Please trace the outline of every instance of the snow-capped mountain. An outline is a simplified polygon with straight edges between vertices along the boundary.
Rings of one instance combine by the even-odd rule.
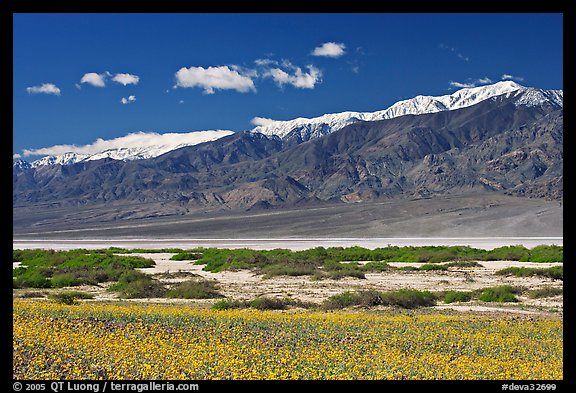
[[[295,136],[304,141],[325,135],[338,130],[350,124],[362,121],[373,121],[393,118],[410,114],[414,115],[452,110],[468,107],[483,101],[500,95],[517,96],[516,105],[534,106],[546,101],[550,101],[562,107],[563,99],[563,90],[545,90],[525,87],[512,81],[502,81],[494,84],[469,88],[464,88],[449,95],[439,96],[426,96],[420,95],[408,100],[399,101],[386,109],[374,112],[344,112],[324,115],[314,118],[301,118],[285,121],[276,121],[272,120],[266,124],[255,127],[252,131],[271,136],[275,135],[281,138],[285,138],[289,136]]]
[[[286,139],[295,139],[299,143],[329,134],[351,124],[363,121],[374,121],[394,118],[405,115],[414,115],[453,110],[469,107],[497,96],[512,97],[516,106],[536,106],[546,102],[563,107],[563,90],[546,90],[522,86],[512,81],[502,81],[489,85],[462,89],[448,95],[438,96],[429,96],[419,95],[413,98],[397,102],[386,109],[374,112],[356,112],[350,111],[323,115],[315,118],[299,118],[285,121],[267,120],[265,124],[254,127],[248,132]],[[122,161],[153,158],[176,149],[218,139],[234,133],[231,131],[220,130],[216,131],[201,131],[184,134],[170,134],[170,138],[162,142],[157,139],[150,139],[143,133],[139,133],[135,143],[133,138],[129,143],[123,142],[136,133],[115,141],[115,147],[124,143],[124,147],[104,148],[94,153],[88,154],[69,152],[59,155],[46,156],[29,164],[14,163],[14,168],[19,165],[21,169],[26,169],[26,164],[34,168],[44,165],[67,165],[79,162],[109,158]]]
[[[79,154],[71,152],[68,152],[60,155],[50,155],[34,161],[31,163],[31,167],[36,167],[46,165],[54,165],[58,164],[63,165],[68,165],[85,160],[90,156],[86,154]]]
[[[32,167],[30,163],[26,161],[21,159],[18,159],[13,161],[13,169],[19,170],[23,170],[28,169]]]
[[[183,134],[170,134],[171,138],[164,138],[168,140],[158,143],[158,139],[150,137],[150,134],[140,133],[142,141],[140,146],[112,148],[91,154],[82,154],[73,152],[69,152],[59,155],[49,155],[35,161],[28,165],[33,168],[45,165],[68,165],[80,162],[96,160],[107,158],[126,161],[130,160],[147,159],[159,156],[170,151],[175,150],[179,148],[216,140],[234,133],[232,131],[224,130],[218,130],[214,131],[201,131]]]

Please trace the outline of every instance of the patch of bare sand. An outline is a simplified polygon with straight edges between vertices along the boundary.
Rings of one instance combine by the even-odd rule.
[[[495,272],[506,267],[532,267],[545,268],[563,264],[557,263],[537,263],[510,261],[486,261],[478,262],[483,266],[468,268],[451,267],[446,271],[406,271],[392,270],[375,273],[367,273],[365,279],[352,278],[315,280],[307,276],[292,277],[288,276],[280,276],[272,278],[265,278],[248,270],[226,271],[215,273],[204,271],[202,265],[194,265],[193,261],[172,261],[168,258],[175,254],[165,253],[154,254],[132,254],[154,259],[156,267],[139,270],[151,274],[171,272],[189,272],[218,282],[222,294],[227,297],[243,300],[252,299],[259,296],[288,297],[306,302],[319,303],[333,295],[347,291],[366,290],[370,289],[384,291],[406,288],[434,291],[450,290],[469,291],[492,286],[505,285],[519,286],[528,289],[535,289],[549,286],[562,287],[562,281],[539,277],[520,277],[496,275]],[[501,306],[468,303],[462,304],[439,305],[438,308],[449,308],[461,311],[539,313],[551,310],[562,312],[563,296],[557,296],[552,298],[534,299],[520,297],[521,303]],[[389,263],[393,267],[412,266],[420,266],[422,263]],[[527,306],[534,310],[524,310]]]

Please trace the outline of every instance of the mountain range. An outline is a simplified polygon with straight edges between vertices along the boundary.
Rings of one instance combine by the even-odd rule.
[[[353,203],[396,198],[430,198],[441,195],[456,195],[483,192],[503,193],[515,196],[561,200],[563,195],[563,91],[523,87],[507,80],[491,85],[459,90],[452,94],[438,97],[422,96],[399,102],[384,110],[375,112],[343,112],[310,119],[300,118],[287,121],[265,120],[252,130],[228,134],[212,141],[177,148],[155,155],[125,150],[121,157],[110,151],[104,155],[65,160],[57,158],[39,163],[14,162],[13,170],[13,207],[18,208],[30,207],[119,206],[137,203],[160,203],[167,209],[182,211],[217,210],[255,210],[318,205],[329,203]]]

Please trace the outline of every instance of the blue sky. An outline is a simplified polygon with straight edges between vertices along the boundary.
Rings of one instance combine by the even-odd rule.
[[[109,140],[137,132],[158,133],[221,130],[239,131],[254,128],[252,120],[256,117],[284,120],[344,111],[374,111],[384,109],[397,101],[420,95],[444,95],[463,87],[511,79],[523,85],[549,89],[563,89],[563,14],[256,14],[14,14],[13,135],[13,152],[25,159],[37,158],[33,150],[66,144],[80,146],[92,143],[99,138]]]

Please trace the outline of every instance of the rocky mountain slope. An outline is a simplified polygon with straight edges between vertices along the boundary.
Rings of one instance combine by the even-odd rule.
[[[13,203],[14,207],[37,206],[96,206],[151,202],[191,211],[202,209],[233,209],[252,210],[321,204],[327,202],[357,202],[387,198],[416,198],[462,194],[481,191],[560,200],[563,190],[563,128],[562,93],[525,88],[503,93],[461,108],[416,115],[411,114],[375,121],[359,121],[322,136],[293,143],[288,134],[283,137],[252,132],[239,132],[208,143],[180,148],[154,158],[132,161],[120,161],[107,158],[68,165],[49,165],[13,170]]]

